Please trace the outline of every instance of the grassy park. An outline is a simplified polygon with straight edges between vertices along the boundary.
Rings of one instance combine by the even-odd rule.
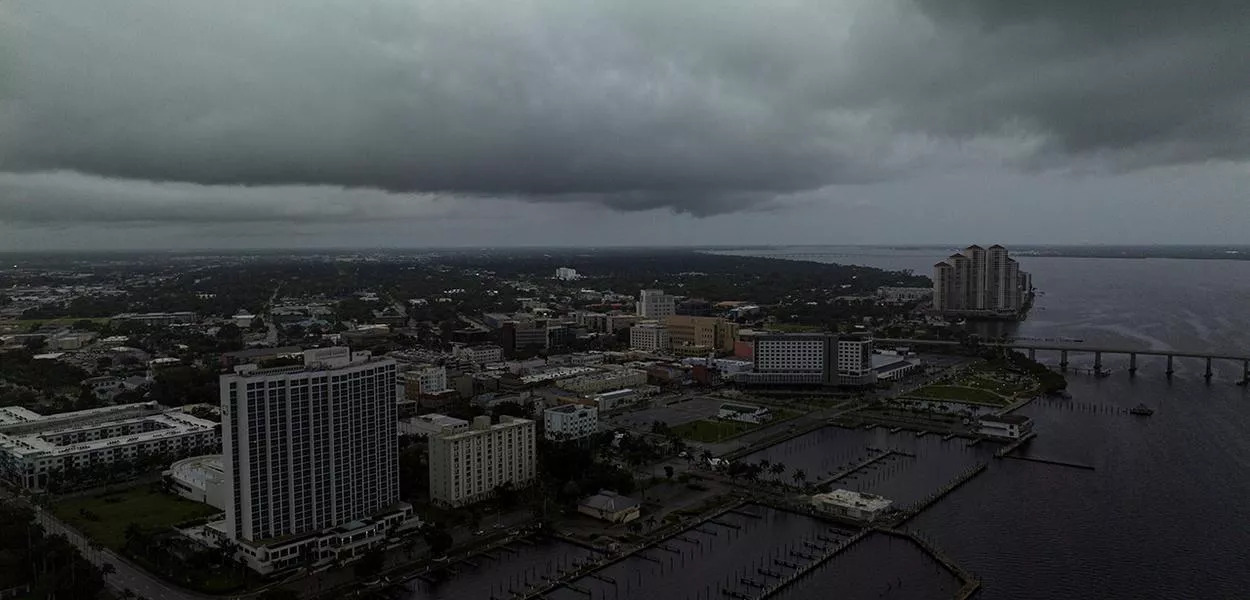
[[[916,399],[926,399],[994,406],[1006,406],[1019,399],[1039,392],[1040,388],[1036,379],[1028,375],[1012,372],[1004,368],[984,364],[972,368],[945,381],[924,387],[912,393],[910,397]]]
[[[56,516],[93,539],[114,550],[122,550],[126,544],[125,531],[130,523],[134,523],[146,531],[162,531],[188,521],[210,517],[221,512],[216,508],[152,489],[146,485],[134,488],[110,492],[100,495],[69,498],[54,505],[52,510]]]
[[[759,424],[717,419],[713,418],[693,421],[671,427],[674,434],[694,442],[715,443],[755,429],[771,425],[794,418],[800,414],[795,411],[774,409],[772,420]]]

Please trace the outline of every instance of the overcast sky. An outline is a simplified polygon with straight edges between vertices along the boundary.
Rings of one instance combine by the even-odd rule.
[[[1232,0],[6,0],[0,3],[0,250],[45,249],[369,246],[912,243],[1250,243],[1250,1]]]

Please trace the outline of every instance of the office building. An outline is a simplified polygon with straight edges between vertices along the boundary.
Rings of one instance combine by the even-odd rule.
[[[488,499],[505,483],[515,489],[529,486],[536,477],[535,425],[532,420],[503,416],[497,424],[492,424],[489,416],[475,417],[469,430],[431,437],[429,443],[429,485],[432,502],[442,506],[458,507]]]
[[[636,312],[639,316],[649,319],[663,320],[676,314],[676,298],[657,289],[645,289],[640,291]]]
[[[630,347],[634,349],[652,352],[661,352],[669,350],[672,345],[669,331],[665,326],[658,323],[648,322],[637,324],[630,328]]]
[[[544,437],[549,440],[556,441],[570,441],[585,438],[598,432],[598,411],[596,407],[577,404],[566,404],[547,409],[544,413]]]
[[[1020,272],[1018,263],[1009,256],[1007,249],[1000,245],[995,245],[987,249],[974,245],[935,265],[933,279],[933,311],[948,315],[999,318],[1017,318],[1032,300],[1032,283],[1030,275]]]
[[[427,365],[418,365],[399,373],[397,377],[398,384],[404,387],[403,397],[414,400],[423,396],[441,393],[447,390],[447,381],[446,368],[442,366]]]
[[[457,358],[467,359],[478,365],[503,362],[503,348],[499,346],[490,344],[483,345],[461,346],[455,347],[452,352],[453,356]]]
[[[556,279],[563,281],[571,281],[579,279],[580,277],[578,273],[575,269],[565,267],[561,267],[556,269],[555,275]]]
[[[221,377],[223,451],[230,489],[223,534],[239,544],[240,554],[253,569],[265,573],[298,565],[303,560],[350,560],[383,541],[390,529],[410,519],[411,507],[399,501],[396,408],[394,397],[396,366],[394,360],[373,358],[368,352],[353,352],[343,346],[304,351],[303,364],[265,369],[246,364]]]
[[[619,389],[643,386],[647,383],[647,373],[641,370],[628,368],[607,368],[603,369],[588,369],[583,373],[557,381],[556,385],[560,388],[584,394],[590,394]]]
[[[46,489],[57,478],[76,479],[76,474],[88,474],[111,463],[136,460],[142,456],[166,456],[174,459],[217,451],[219,440],[214,423],[177,410],[166,410],[155,402],[142,402],[43,416],[22,407],[0,407],[0,478],[14,486],[34,490]]]
[[[707,347],[718,353],[731,353],[738,334],[738,325],[717,317],[709,317],[676,315],[666,318],[663,322],[668,331],[671,344],[673,348],[684,346]]]

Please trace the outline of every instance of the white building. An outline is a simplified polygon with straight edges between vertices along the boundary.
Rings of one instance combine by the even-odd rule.
[[[133,461],[144,455],[181,457],[215,451],[219,445],[214,423],[176,410],[165,410],[153,401],[43,416],[21,407],[0,407],[0,478],[19,488],[45,489],[50,480],[68,471],[85,472],[117,461]]]
[[[594,434],[598,431],[598,408],[591,406],[572,404],[567,404],[547,409],[544,413],[544,437],[549,440],[558,441],[570,441],[584,438]]]
[[[658,323],[637,323],[630,328],[630,346],[635,349],[652,352],[662,352],[671,349],[671,339],[667,327]]]
[[[440,414],[426,414],[399,421],[398,426],[400,433],[420,437],[438,436],[465,431],[469,429],[468,421]]]
[[[503,358],[503,350],[500,346],[488,344],[483,345],[465,346],[459,346],[453,349],[453,356],[470,360],[474,363],[479,365],[502,362]]]
[[[1019,439],[1032,432],[1032,421],[1028,416],[1013,414],[1003,415],[984,415],[978,418],[978,433],[988,436],[1007,439]]]
[[[411,507],[398,501],[397,422],[394,398],[396,363],[390,359],[375,359],[368,353],[337,347],[304,351],[302,365],[261,369],[254,365],[242,365],[220,379],[224,460],[229,479],[229,506],[222,531],[240,546],[240,554],[253,569],[265,573],[296,566],[310,556],[313,561],[350,560],[383,541],[390,529],[410,519]]]
[[[564,267],[556,268],[555,275],[556,278],[563,281],[572,281],[581,278],[575,269]]]
[[[884,301],[890,303],[902,303],[918,301],[931,296],[933,292],[933,288],[923,287],[882,287],[877,290],[877,296]]]
[[[725,375],[731,375],[736,373],[749,372],[754,368],[754,363],[751,361],[721,358],[715,358],[711,359],[696,357],[682,359],[682,364],[693,366],[698,365],[706,366],[711,369],[714,369]]]
[[[834,334],[792,334],[758,335],[753,338],[753,351],[754,369],[748,373],[737,373],[732,376],[734,380],[742,383],[765,385],[790,385],[863,386],[875,383],[875,372],[872,365],[873,340],[865,338],[838,339]]]
[[[531,420],[503,416],[497,424],[492,425],[489,415],[475,418],[469,430],[430,438],[429,447],[430,476],[429,485],[432,502],[444,506],[457,507],[478,502],[490,498],[501,485],[508,484],[515,488],[525,487],[532,483],[536,476],[535,423]]]
[[[589,394],[613,390],[643,386],[647,383],[647,373],[641,370],[628,368],[615,368],[599,370],[590,369],[589,373],[561,380],[555,384],[560,388],[584,394]]]
[[[921,360],[917,358],[910,358],[893,353],[884,352],[880,354],[874,354],[872,358],[877,381],[897,381],[920,371],[921,367]]]
[[[229,489],[228,476],[223,467],[222,454],[213,454],[188,458],[175,462],[163,474],[169,481],[173,490],[180,495],[196,502],[204,503],[224,511],[229,507]]]
[[[645,289],[640,291],[639,299],[636,305],[636,311],[638,315],[645,318],[661,320],[676,314],[676,298],[658,289]]]
[[[405,371],[400,374],[407,392],[415,385],[418,395],[427,395],[441,392],[447,389],[446,367],[435,365],[420,365]]]
[[[892,505],[892,501],[879,496],[842,489],[837,489],[827,493],[817,494],[812,497],[812,504],[817,509],[838,516],[856,521],[873,522]]]
[[[772,416],[769,408],[757,406],[727,403],[720,406],[718,413],[718,418],[724,420],[729,420],[747,423],[760,424],[771,420]]]

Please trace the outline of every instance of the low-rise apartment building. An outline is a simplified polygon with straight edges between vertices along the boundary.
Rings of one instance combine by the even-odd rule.
[[[178,458],[216,451],[220,444],[215,423],[175,410],[165,410],[153,401],[44,416],[20,407],[0,407],[0,478],[18,487],[38,490],[46,488],[52,480],[73,471],[84,472],[118,461],[132,461],[146,455],[157,455]]]
[[[535,424],[533,420],[502,416],[498,424],[492,424],[489,416],[478,416],[468,430],[431,437],[429,444],[429,485],[432,502],[441,506],[458,507],[488,499],[504,484],[519,488],[529,486],[536,476]]]
[[[583,439],[598,432],[598,411],[596,407],[577,404],[566,404],[547,409],[544,413],[544,437],[549,440],[556,441],[569,441]]]

